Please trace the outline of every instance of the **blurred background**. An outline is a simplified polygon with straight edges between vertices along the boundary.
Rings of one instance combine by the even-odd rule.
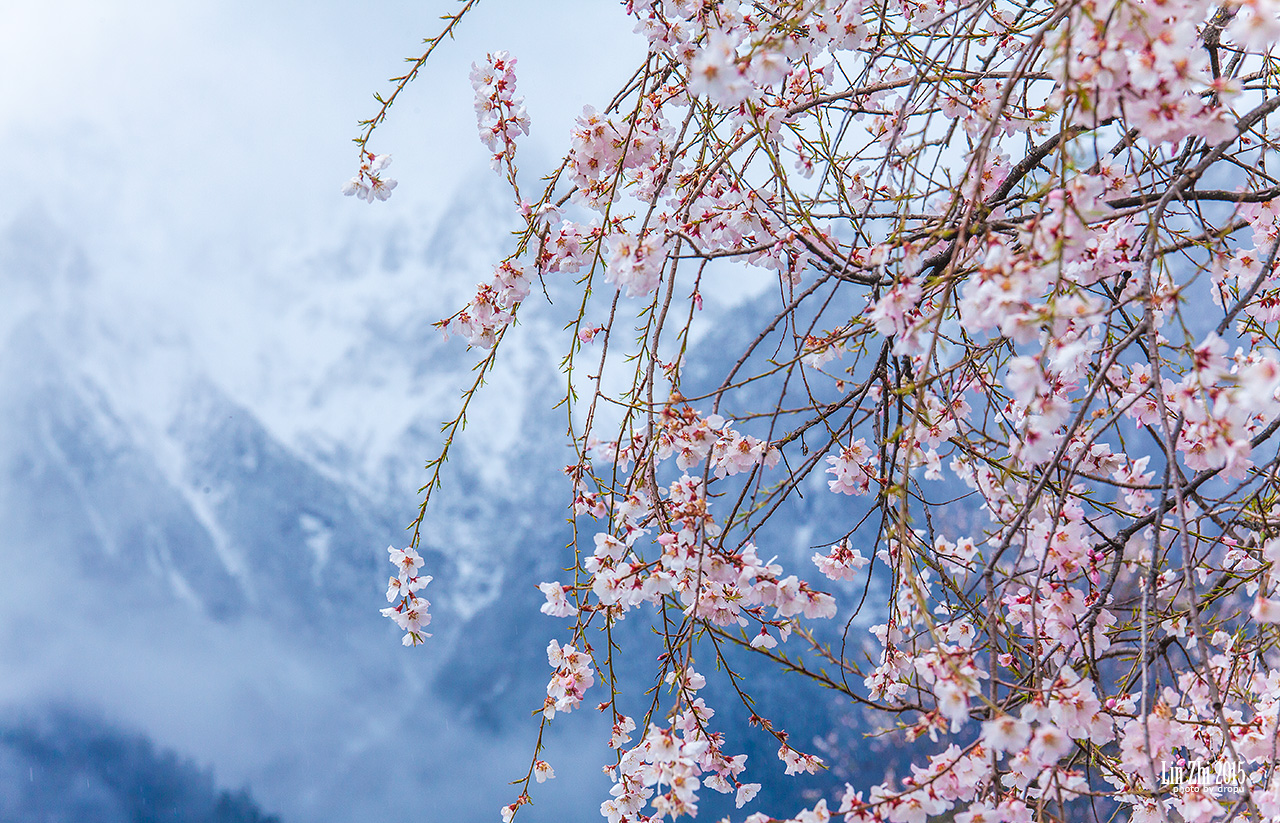
[[[539,580],[558,579],[566,563],[563,418],[551,409],[566,379],[557,371],[564,318],[555,307],[524,313],[512,349],[453,459],[424,539],[437,634],[426,648],[402,649],[396,628],[381,617],[388,543],[401,545],[440,432],[477,357],[429,325],[459,308],[507,248],[515,213],[476,136],[468,67],[488,50],[510,50],[534,125],[518,161],[532,175],[549,171],[584,103],[603,107],[644,53],[621,6],[609,0],[483,1],[400,100],[369,148],[394,155],[395,197],[370,206],[339,194],[356,167],[356,121],[376,112],[374,99],[455,4],[438,2],[49,0],[0,6],[0,501],[0,821],[201,821],[494,820],[530,763],[546,677],[545,643],[562,625],[537,613]],[[545,756],[559,776],[538,790],[527,820],[593,819],[608,790],[599,717],[587,708],[557,722]],[[803,739],[853,721],[819,692],[806,703],[787,690],[774,701]],[[708,309],[710,318],[754,310],[759,278]],[[769,739],[746,743],[766,785],[782,774]],[[791,781],[764,811],[791,815],[791,802],[828,784]],[[814,535],[812,507],[784,540],[802,558]]]

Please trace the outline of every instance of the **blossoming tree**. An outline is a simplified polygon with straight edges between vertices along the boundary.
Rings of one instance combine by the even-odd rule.
[[[565,488],[573,534],[565,579],[543,583],[544,611],[565,621],[551,644],[542,724],[593,700],[612,722],[612,791],[599,808],[611,823],[693,816],[702,791],[733,793],[746,819],[766,768],[734,753],[743,729],[719,728],[699,690],[719,676],[746,702],[752,685],[718,664],[727,648],[747,648],[837,691],[922,747],[906,776],[848,790],[796,812],[795,821],[1018,821],[1110,817],[1140,821],[1280,820],[1280,783],[1275,782],[1280,701],[1277,474],[1280,197],[1271,114],[1280,104],[1280,4],[1272,0],[632,0],[625,5],[649,52],[608,106],[583,109],[562,162],[532,194],[517,183],[517,142],[530,128],[509,54],[491,53],[472,70],[479,130],[524,222],[517,249],[441,328],[475,349],[478,375],[429,470],[409,547],[395,550],[386,612],[416,646],[429,619],[416,545],[451,443],[512,325],[536,281],[573,284],[579,309],[563,340],[570,442]],[[737,266],[769,272],[773,305],[740,351],[719,352],[720,372],[710,389],[681,382],[706,293],[733,281],[704,274]],[[644,716],[624,715],[612,671],[615,625],[650,620],[665,645],[655,675],[663,685]],[[844,501],[806,569],[778,564],[760,529],[815,487]],[[477,1],[468,0],[410,68],[358,139],[362,165],[346,192],[384,200],[394,186],[368,142],[395,98]],[[811,626],[850,619],[854,606],[876,616],[863,644],[823,645]],[[789,773],[823,769],[821,760],[753,710]],[[502,817],[509,821],[553,769],[537,753]],[[888,597],[844,608],[829,592],[851,580]],[[1231,765],[1215,771],[1184,772],[1194,762]]]

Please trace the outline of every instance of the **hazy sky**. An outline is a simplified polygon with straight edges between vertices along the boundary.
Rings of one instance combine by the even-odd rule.
[[[525,166],[533,172],[568,146],[567,130],[584,103],[605,104],[644,52],[619,4],[605,0],[485,0],[437,54],[438,60],[403,96],[371,148],[393,154],[398,189],[391,201],[371,205],[341,196],[340,187],[356,170],[356,122],[375,113],[373,97],[439,27],[438,15],[457,6],[440,0],[270,2],[266,0],[0,0],[0,232],[23,211],[44,211],[86,256],[92,275],[58,329],[83,325],[81,312],[109,319],[126,333],[114,350],[117,401],[156,402],[162,382],[187,367],[183,354],[156,353],[167,335],[202,350],[206,364],[238,369],[300,324],[277,323],[263,304],[291,293],[308,294],[307,272],[280,264],[301,249],[330,247],[358,226],[420,225],[470,177],[487,167],[487,154],[477,139],[468,69],[485,51],[507,49],[519,58],[519,81],[534,124]],[[349,696],[366,688],[357,676],[318,669],[340,654],[291,646],[288,627],[268,627],[247,647],[243,633],[204,624],[171,605],[153,604],[118,615],[108,591],[77,595],[75,630],[65,631],[68,614],[50,615],[21,563],[40,563],[39,546],[23,559],[11,545],[0,575],[0,641],[25,653],[11,660],[0,704],[21,703],[36,693],[80,701],[89,691],[107,715],[215,767],[221,780],[250,783],[270,809],[297,813],[330,797],[302,797],[293,774],[263,775],[263,765],[281,759],[271,748],[302,738],[323,745],[312,754],[332,771],[366,760],[371,771],[382,768],[367,748],[395,743],[398,729]],[[199,330],[224,326],[238,333],[217,347]],[[317,772],[318,785],[346,777]]]
[[[372,93],[389,89],[385,79],[401,71],[403,57],[421,53],[421,39],[440,28],[439,15],[458,4],[431,0],[269,2],[240,0],[43,0],[37,3],[0,2],[0,173],[7,184],[0,217],[38,200],[102,253],[141,263],[199,261],[227,252],[322,236],[368,206],[339,196],[339,186],[354,173],[356,121],[375,111]],[[372,207],[393,214],[437,200],[486,158],[475,131],[468,65],[489,50],[508,49],[520,60],[519,78],[544,160],[567,145],[566,130],[583,103],[604,103],[642,51],[619,4],[605,0],[540,1],[486,0],[464,22],[457,39],[438,50],[438,62],[404,95],[372,147],[394,155],[393,175],[401,184],[391,202]]]
[[[22,211],[45,211],[86,255],[94,277],[80,296],[95,316],[128,319],[111,374],[137,384],[120,402],[136,401],[140,414],[161,403],[173,364],[147,360],[155,342],[179,340],[224,388],[274,422],[295,413],[262,393],[283,390],[282,380],[306,383],[328,367],[316,344],[345,345],[324,323],[313,323],[298,306],[307,299],[325,300],[328,314],[354,306],[349,298],[318,295],[301,263],[363,233],[380,241],[392,225],[427,233],[430,218],[469,180],[488,173],[488,154],[477,138],[468,68],[488,51],[505,49],[517,56],[519,85],[533,120],[520,159],[524,171],[542,175],[568,145],[568,130],[585,103],[603,107],[643,55],[643,44],[619,4],[610,0],[482,0],[398,102],[370,148],[395,156],[389,172],[400,183],[390,201],[369,204],[340,195],[341,185],[356,172],[356,121],[375,114],[374,92],[388,93],[388,82],[442,25],[439,16],[460,4],[438,0],[265,2],[261,0],[43,0],[32,3],[0,2],[0,136],[0,230]],[[439,279],[421,283],[394,284],[421,297],[441,290]],[[378,293],[359,298],[396,305],[385,284],[367,284]],[[455,307],[433,306],[429,323]],[[280,355],[287,349],[301,350],[306,362]],[[469,288],[477,274],[459,272]]]

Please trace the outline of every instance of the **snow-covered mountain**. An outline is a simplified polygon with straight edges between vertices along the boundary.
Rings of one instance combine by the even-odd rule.
[[[462,304],[509,242],[513,215],[484,177],[465,188],[438,217],[412,224],[354,227],[320,247],[277,254],[252,266],[159,294],[120,288],[122,274],[100,266],[40,208],[33,206],[0,233],[0,497],[0,658],[8,662],[0,702],[13,717],[49,704],[83,707],[212,767],[221,785],[249,786],[263,807],[289,823],[412,816],[424,820],[491,820],[528,764],[547,672],[544,647],[560,623],[538,614],[537,581],[556,578],[567,564],[562,411],[552,410],[565,381],[556,366],[564,332],[559,308],[544,304],[523,312],[514,343],[471,411],[422,534],[437,634],[426,649],[405,650],[378,611],[387,574],[386,545],[403,545],[426,460],[440,448],[439,422],[452,414],[477,356],[430,326]],[[547,755],[561,777],[543,788],[529,818],[592,817],[607,788],[595,713],[583,711],[557,723]],[[812,738],[845,710],[817,690],[805,701],[765,681],[762,699],[799,739]],[[799,561],[838,501],[814,495],[775,539]],[[782,772],[764,735],[748,749],[762,778]],[[759,310],[747,300],[708,308],[726,317]],[[819,783],[795,781],[775,797],[782,804]],[[718,335],[744,334],[747,324],[728,322]],[[643,643],[640,621],[626,624]],[[636,657],[635,682],[647,673]]]
[[[122,733],[87,715],[53,711],[7,722],[0,732],[0,820],[51,823],[136,823],[140,821],[198,821],[202,823],[280,823],[278,817],[261,813],[247,792],[218,789],[209,773],[170,751],[158,751],[147,738]]]
[[[257,290],[240,304],[258,316],[176,317],[172,305],[123,297],[49,215],[34,207],[0,234],[0,277],[6,297],[0,321],[0,521],[5,524],[0,643],[15,667],[0,695],[12,711],[55,700],[85,706],[144,730],[254,790],[289,820],[343,820],[428,803],[426,795],[468,772],[459,753],[501,762],[503,741],[468,738],[441,710],[428,685],[456,648],[466,620],[495,605],[515,555],[545,545],[563,517],[550,505],[551,441],[527,435],[558,383],[551,356],[510,363],[492,376],[499,403],[477,404],[472,428],[487,435],[463,438],[455,454],[437,516],[428,523],[423,542],[433,575],[438,637],[430,650],[404,651],[392,626],[377,614],[387,573],[386,545],[401,542],[428,459],[474,357],[430,327],[484,274],[478,262],[500,246],[507,229],[486,191],[467,197],[433,228],[394,226],[372,241],[364,232],[236,280]],[[477,790],[493,799],[475,819],[487,818],[513,765]]]

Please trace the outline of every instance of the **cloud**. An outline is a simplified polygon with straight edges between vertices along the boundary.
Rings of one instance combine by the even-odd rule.
[[[18,196],[56,198],[90,233],[127,236],[146,248],[162,232],[168,245],[204,250],[217,244],[270,243],[349,213],[355,204],[338,196],[338,186],[354,171],[355,122],[374,113],[373,92],[387,92],[387,81],[440,25],[437,15],[456,4],[401,2],[362,7],[340,2],[250,4],[242,1],[160,4],[138,0],[51,0],[43,3],[13,4],[0,13],[0,106],[13,115],[0,136],[0,169],[18,182]],[[557,152],[567,143],[567,130],[583,102],[603,103],[643,53],[638,39],[629,34],[630,22],[613,2],[577,3],[480,3],[403,98],[377,139],[377,149],[393,153],[402,187],[384,211],[392,213],[447,196],[468,171],[487,159],[476,138],[467,69],[485,50],[508,49],[521,58],[521,90],[529,100],[537,140]]]
[[[124,386],[153,382],[157,399],[138,388],[138,402],[163,404],[160,380],[203,358],[229,364],[218,377],[233,385],[277,349],[307,345],[301,318],[266,330],[280,297],[309,291],[305,266],[279,266],[362,226],[419,228],[487,158],[476,137],[468,65],[488,50],[508,49],[520,59],[520,84],[534,121],[527,162],[559,154],[583,102],[603,106],[643,52],[614,0],[484,3],[398,105],[375,147],[393,154],[400,187],[391,201],[371,207],[340,196],[339,185],[353,173],[355,122],[374,113],[373,97],[456,3],[403,0],[367,6],[340,1],[262,3],[237,0],[157,3],[152,0],[48,0],[0,5],[0,177],[6,180],[0,226],[35,207],[83,254],[90,276],[74,287],[85,312],[61,319],[120,329],[121,347],[101,355]],[[428,671],[408,665],[375,614],[376,629],[326,644],[311,642],[290,625],[218,626],[179,604],[60,566],[37,545],[4,545],[0,572],[0,657],[11,664],[0,686],[0,707],[44,701],[85,702],[218,770],[229,785],[251,784],[266,806],[298,820],[326,818],[362,819],[394,802],[417,815],[416,792],[432,787],[430,768],[465,762],[498,786],[520,773],[531,747],[475,738],[424,704]],[[419,762],[401,753],[425,740],[434,748]],[[557,792],[579,786],[557,762]],[[56,589],[32,587],[32,580],[57,581]],[[492,819],[493,805],[478,809],[476,819]]]

